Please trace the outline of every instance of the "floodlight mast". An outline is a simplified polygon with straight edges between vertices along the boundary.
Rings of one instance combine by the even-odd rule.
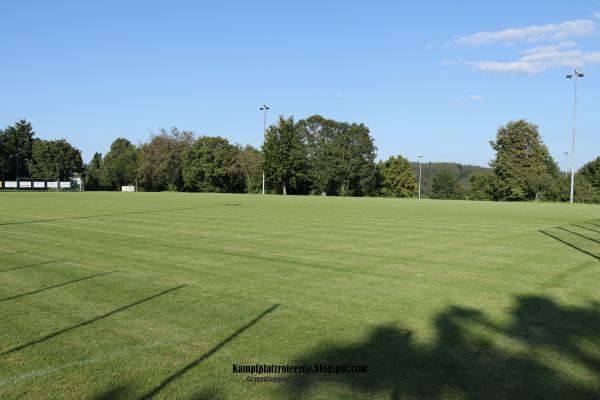
[[[259,108],[259,110],[264,111],[263,132],[263,144],[266,138],[266,124],[267,112],[270,108],[266,105],[263,105],[263,106]],[[263,166],[262,181],[262,193],[264,196],[265,192],[265,175],[264,168]]]
[[[422,168],[422,161],[423,155],[417,155],[417,156],[419,160],[419,173],[418,192],[418,198],[421,199],[421,186]]]
[[[575,163],[575,154],[576,132],[576,115],[578,79],[583,77],[585,75],[580,71],[576,69],[572,74],[565,75],[569,79],[574,79],[574,93],[573,116],[573,129],[572,138],[571,161],[571,171],[570,194],[570,203],[574,203],[574,185]]]

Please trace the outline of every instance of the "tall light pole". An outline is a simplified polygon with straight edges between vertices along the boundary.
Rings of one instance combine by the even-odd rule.
[[[259,110],[264,111],[263,133],[263,144],[266,138],[266,124],[267,112],[269,108],[266,104],[259,108],[261,109]],[[263,166],[262,181],[262,193],[264,196],[265,192],[265,175],[264,168]]]
[[[569,154],[568,152],[564,152],[564,154],[567,164],[565,171],[565,178],[567,181],[568,177],[568,158]]]
[[[421,199],[421,187],[422,169],[422,161],[423,155],[417,155],[417,156],[419,160],[419,174],[418,193],[418,198]]]
[[[572,138],[571,161],[571,175],[570,198],[570,203],[573,203],[574,191],[574,185],[575,163],[575,151],[576,129],[576,116],[577,94],[577,85],[578,79],[583,77],[585,75],[576,69],[573,74],[566,75],[566,78],[570,79],[573,78],[574,80],[574,94],[573,117],[573,131]]]

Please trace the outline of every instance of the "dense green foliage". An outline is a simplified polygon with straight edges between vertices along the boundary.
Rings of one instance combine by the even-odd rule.
[[[315,115],[298,122],[299,135],[305,140],[308,163],[308,173],[311,184],[311,192],[315,194],[364,196],[376,194],[376,170],[375,165],[376,149],[368,128],[363,124],[340,122]]]
[[[155,393],[154,399],[511,399],[600,399],[600,293],[598,286],[600,227],[598,205],[535,203],[510,203],[291,196],[247,196],[218,194],[148,193],[2,193],[0,249],[0,399],[140,399]],[[248,383],[245,374],[232,374],[232,364],[334,364],[368,365],[368,373],[331,375],[277,374],[291,380],[279,383]]]
[[[423,198],[431,198],[431,186],[433,177],[442,172],[446,172],[452,175],[459,183],[463,192],[467,193],[469,189],[471,176],[480,173],[491,173],[491,169],[485,167],[470,165],[465,165],[457,163],[443,162],[426,162],[422,164],[422,175],[421,194]],[[412,173],[418,183],[419,173],[419,162],[412,162],[411,165]]]
[[[493,175],[489,172],[476,172],[470,176],[469,181],[469,186],[467,194],[468,199],[475,200],[493,200]]]
[[[597,158],[585,164],[578,172],[578,174],[581,174],[592,186],[598,190],[600,190],[600,157]]]
[[[81,152],[63,139],[50,141],[37,139],[33,141],[32,152],[32,157],[29,163],[29,173],[32,178],[58,178],[61,180],[67,180],[74,176],[75,173],[81,173],[83,166]]]
[[[301,192],[307,179],[308,167],[306,146],[298,126],[294,121],[293,117],[286,118],[280,117],[278,123],[269,127],[265,135],[265,140],[262,148],[264,157],[264,167],[267,178],[285,195],[289,189],[295,190]]]
[[[113,189],[120,190],[121,186],[126,185],[131,185],[135,183],[138,176],[137,171],[137,159],[138,151],[137,147],[128,140],[124,138],[118,138],[112,143],[109,151],[105,156],[103,160],[103,167],[108,188]]]
[[[442,171],[437,174],[432,178],[431,189],[431,199],[459,199],[464,196],[460,186],[457,180],[453,175],[446,171]]]
[[[0,131],[0,167],[3,180],[12,180],[16,175],[18,162],[20,176],[69,179],[82,174],[87,190],[119,190],[121,186],[137,184],[140,191],[184,191],[261,193],[265,172],[267,193],[360,196],[413,197],[418,192],[419,163],[411,162],[400,156],[376,162],[377,149],[367,127],[363,124],[337,121],[314,115],[296,122],[292,117],[280,117],[276,124],[269,126],[261,149],[229,143],[225,138],[204,136],[198,139],[193,132],[161,129],[138,147],[125,138],[116,139],[104,157],[97,152],[90,163],[82,167],[80,152],[64,140],[45,141],[36,138],[31,124],[23,120]],[[422,164],[420,195],[424,198],[486,200],[568,201],[570,184],[559,171],[542,139],[537,126],[521,119],[498,128],[495,141],[489,142],[496,153],[489,168],[448,162],[427,162]],[[584,165],[576,174],[574,199],[578,203],[600,203],[600,157]]]
[[[16,121],[15,126],[9,126],[0,131],[0,156],[1,180],[14,180],[18,178],[38,178],[67,180],[82,172],[83,166],[81,152],[65,140],[44,140],[35,137],[35,133],[31,124],[25,120]]]
[[[239,161],[246,178],[245,185],[247,193],[258,193],[262,192],[263,157],[261,152],[257,149],[249,145],[247,145],[239,151]]]
[[[410,164],[408,160],[401,156],[391,157],[387,160],[378,163],[379,184],[381,195],[388,197],[413,197],[418,189],[416,181],[412,174]]]
[[[18,177],[29,177],[29,172],[28,168],[32,161],[32,153],[35,133],[31,124],[24,120],[20,120],[13,126],[9,126],[0,132],[1,151],[2,160],[1,162],[3,179],[10,180],[14,180]]]
[[[84,178],[84,182],[85,190],[101,190],[106,188],[107,184],[105,174],[103,161],[101,153],[96,152],[93,157],[90,163],[87,165]]]
[[[193,145],[195,138],[193,132],[189,131],[180,131],[176,128],[173,128],[168,132],[162,128],[158,135],[153,135],[148,142],[141,146],[138,153],[138,169],[137,174],[139,178],[139,185],[148,191],[183,190],[182,163],[182,153]]]
[[[600,203],[600,189],[596,188],[587,178],[584,174],[578,174],[575,175],[574,197],[574,201],[580,203]],[[570,181],[568,178],[565,183],[563,180],[562,191],[562,196],[563,201],[568,201],[570,194]]]
[[[228,192],[235,193],[244,191],[246,177],[240,162],[240,147],[230,144],[225,138],[201,136],[191,146],[182,152],[182,167],[183,189],[189,191],[214,192]]]
[[[490,143],[492,147],[496,152],[496,157],[490,164],[494,173],[494,197],[499,200],[536,200],[543,198],[550,200],[556,200],[556,190],[554,186],[559,177],[559,169],[549,153],[540,136],[537,126],[524,120],[517,120],[499,128],[496,140]]]

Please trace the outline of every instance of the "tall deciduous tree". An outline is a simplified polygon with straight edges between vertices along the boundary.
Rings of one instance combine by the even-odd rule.
[[[80,150],[74,147],[64,139],[51,141],[45,140],[37,139],[33,141],[32,152],[32,158],[28,165],[30,176],[34,178],[57,178],[61,180],[67,180],[72,178],[74,174],[82,172],[83,164]]]
[[[375,159],[377,149],[374,144],[373,139],[370,135],[369,129],[363,124],[352,123],[345,134],[341,136],[341,142],[340,146],[343,161],[342,166],[342,186],[340,190],[340,194],[358,196],[372,195],[376,193],[376,170]]]
[[[96,152],[90,162],[86,167],[84,173],[84,178],[85,190],[101,190],[106,188],[107,184],[107,179],[105,175],[105,170],[103,164],[102,154],[97,152]]]
[[[306,147],[301,132],[297,124],[295,124],[293,117],[286,118],[280,117],[277,125],[270,126],[267,130],[263,149],[265,172],[270,182],[272,182],[282,189],[283,194],[286,195],[289,188],[295,189],[300,188],[307,179],[307,164]]]
[[[547,148],[541,138],[537,126],[524,120],[510,122],[498,130],[496,140],[489,143],[496,152],[496,158],[490,163],[495,176],[494,183],[494,195],[497,200],[521,200],[534,199],[540,194],[536,190],[541,182],[546,180],[546,175],[558,180],[559,172],[558,166],[551,157]]]
[[[13,126],[9,126],[3,130],[0,136],[0,140],[4,149],[4,169],[5,179],[9,180],[13,180],[17,178],[17,174],[21,177],[25,177],[29,176],[29,172],[28,167],[31,162],[34,137],[35,133],[31,124],[25,120],[20,120]]]
[[[120,186],[134,183],[137,178],[137,147],[128,140],[123,138],[118,138],[112,143],[109,151],[105,156],[103,162],[108,185],[110,189],[119,189]]]
[[[378,167],[380,182],[380,190],[382,195],[389,197],[413,197],[417,191],[417,184],[415,179],[412,174],[411,166],[408,160],[401,156],[391,156],[388,160],[379,162]]]
[[[184,150],[190,148],[193,144],[195,138],[193,132],[189,131],[181,131],[173,127],[169,132],[162,128],[159,134],[152,136],[149,142],[140,147],[138,155],[138,166],[139,183],[146,191],[183,190],[182,165],[181,157]]]
[[[301,136],[306,139],[309,177],[313,192],[337,195],[351,195],[358,196],[376,194],[376,167],[375,163],[376,149],[367,127],[362,124],[339,122],[316,115],[300,121],[298,125],[302,131]]]
[[[182,155],[182,173],[184,189],[190,191],[213,192],[243,192],[245,188],[245,175],[239,160],[240,147],[230,144],[225,138],[204,136],[196,140],[192,146],[184,151]]]
[[[299,127],[303,130],[302,134],[306,140],[308,167],[308,175],[311,185],[311,189],[313,193],[322,194],[337,195],[339,191],[343,177],[341,175],[341,167],[342,161],[338,137],[343,134],[343,127],[336,121],[324,118],[318,115],[314,115],[298,122]]]

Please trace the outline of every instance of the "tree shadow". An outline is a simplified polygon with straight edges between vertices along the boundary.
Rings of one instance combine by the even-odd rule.
[[[541,230],[537,231],[545,235],[566,245],[582,253],[592,257],[599,261],[600,261],[600,256],[599,256],[584,249],[578,246],[567,241],[562,239],[555,235],[543,230]]]
[[[600,240],[595,239],[582,234],[565,228],[563,227],[557,227],[557,229],[559,229],[563,231],[573,235],[578,236],[587,240],[600,244]]]
[[[33,291],[22,293],[9,297],[4,298],[0,298],[0,302],[11,300],[39,293],[45,291],[65,286],[75,283],[81,282],[98,277],[118,272],[118,270],[114,270],[116,271],[112,271],[91,275],[77,279],[41,288]]]
[[[279,304],[274,304],[250,321],[228,336],[209,350],[194,360],[166,378],[159,384],[144,395],[139,398],[141,399],[150,399],[159,394],[162,390],[175,381],[180,377],[210,357],[245,331],[257,323],[266,316],[276,310],[279,306]]]
[[[438,315],[434,321],[438,338],[430,345],[415,343],[412,332],[395,326],[383,325],[373,328],[364,341],[348,345],[322,344],[314,351],[295,360],[292,364],[368,365],[368,374],[340,374],[332,384],[338,385],[360,397],[369,398],[378,396],[395,399],[427,399],[450,398],[483,399],[600,399],[600,385],[571,378],[566,372],[536,355],[557,354],[582,365],[600,382],[600,354],[586,351],[581,345],[582,341],[592,343],[596,349],[600,348],[600,304],[592,303],[584,307],[563,307],[546,297],[534,296],[519,296],[511,315],[511,322],[504,326],[493,322],[478,310],[452,306]],[[315,374],[293,376],[285,391],[289,398],[309,398],[314,390],[319,390],[319,377]]]
[[[593,232],[598,233],[600,233],[600,230],[595,229],[588,227],[576,224],[571,224],[574,226],[583,229]]]
[[[53,261],[49,261],[31,264],[28,265],[15,267],[2,270],[0,270],[0,273],[6,272],[23,269],[30,268],[47,265],[49,264],[58,263],[65,260],[51,260]]]
[[[181,285],[160,292],[153,295],[121,307],[104,314],[77,324],[52,333],[24,344],[12,348],[0,353],[0,356],[5,356],[19,351],[29,347],[46,341],[68,332],[88,325],[111,316],[115,314],[149,301],[173,291],[180,289],[187,285]]]

